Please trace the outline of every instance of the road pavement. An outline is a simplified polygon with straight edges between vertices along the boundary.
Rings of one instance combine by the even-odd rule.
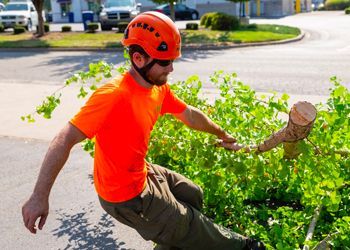
[[[0,223],[0,249],[74,249],[78,248],[97,249],[130,249],[145,250],[152,249],[152,243],[144,241],[131,229],[120,224],[105,215],[99,205],[92,184],[92,160],[79,146],[75,147],[68,162],[55,183],[50,200],[50,215],[45,228],[35,236],[26,231],[22,224],[20,211],[21,206],[32,190],[42,160],[50,140],[72,115],[77,112],[83,101],[75,98],[78,88],[72,87],[65,89],[61,105],[55,113],[52,120],[38,119],[35,124],[25,124],[18,117],[31,112],[43,97],[55,91],[65,79],[77,70],[86,68],[89,62],[101,59],[119,64],[123,61],[121,53],[111,52],[68,52],[30,51],[14,52],[0,51],[0,141],[2,178],[0,180],[0,214],[2,219]],[[292,94],[291,104],[299,100],[306,100],[317,103],[325,100],[329,86],[328,78],[333,75],[337,75],[345,80],[345,85],[349,88],[350,76],[350,35],[344,31],[349,27],[349,20],[338,12],[323,13],[319,12],[297,15],[285,18],[268,20],[258,19],[253,22],[281,23],[299,26],[306,30],[306,38],[301,42],[283,45],[224,50],[196,51],[184,51],[182,59],[175,63],[175,70],[172,80],[182,80],[194,73],[201,75],[205,82],[205,93],[213,98],[217,96],[215,89],[209,84],[208,77],[215,69],[222,69],[229,72],[237,72],[242,81],[249,84],[258,91],[263,92],[270,90]]]

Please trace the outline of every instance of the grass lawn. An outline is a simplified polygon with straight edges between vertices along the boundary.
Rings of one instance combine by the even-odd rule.
[[[93,34],[81,32],[69,32],[65,33],[59,32],[50,32],[40,39],[33,37],[32,33],[27,33],[16,35],[14,35],[10,32],[5,32],[0,34],[0,48],[17,48],[21,47],[28,48],[34,47],[71,48],[87,47],[94,48],[111,48],[122,47],[120,41],[124,35],[120,33],[110,32],[98,32]],[[205,29],[193,30],[181,30],[183,44],[205,44],[225,42],[244,43],[282,40],[295,37],[300,34],[300,29],[285,26],[273,25],[258,25],[255,27],[248,26],[236,31],[213,31]]]

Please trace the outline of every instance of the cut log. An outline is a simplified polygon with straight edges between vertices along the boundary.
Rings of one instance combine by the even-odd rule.
[[[288,123],[286,127],[273,134],[270,138],[266,140],[262,143],[256,146],[246,146],[233,143],[226,143],[222,141],[219,142],[219,145],[227,149],[235,151],[243,150],[246,152],[256,151],[256,153],[259,153],[268,151],[282,143],[285,143],[285,158],[295,158],[299,154],[297,145],[298,141],[302,140],[308,136],[313,126],[314,122],[316,118],[317,112],[316,108],[310,102],[302,101],[304,102],[299,102],[293,105],[289,114],[289,119]]]
[[[307,137],[311,130],[315,120],[317,112],[315,107],[311,103],[303,101],[305,102],[299,102],[294,104],[289,114],[289,120],[287,126],[276,133],[275,132],[272,136],[257,147],[257,152],[265,152],[275,147],[281,143],[287,142],[291,143],[295,143]]]

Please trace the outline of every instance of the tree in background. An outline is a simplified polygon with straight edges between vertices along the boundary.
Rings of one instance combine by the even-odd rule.
[[[241,17],[245,17],[245,9],[243,5],[244,2],[249,2],[249,0],[228,0],[226,1],[237,3],[239,3],[239,15],[240,19]]]
[[[39,37],[43,36],[44,34],[44,25],[43,12],[44,0],[32,0],[33,3],[37,11],[38,17],[38,27],[36,35]]]

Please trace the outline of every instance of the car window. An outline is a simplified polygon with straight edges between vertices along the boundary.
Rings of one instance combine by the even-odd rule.
[[[5,11],[24,11],[28,10],[28,5],[26,4],[7,4],[5,7]]]
[[[186,10],[186,6],[181,4],[177,4],[176,6],[176,10],[182,11]]]

